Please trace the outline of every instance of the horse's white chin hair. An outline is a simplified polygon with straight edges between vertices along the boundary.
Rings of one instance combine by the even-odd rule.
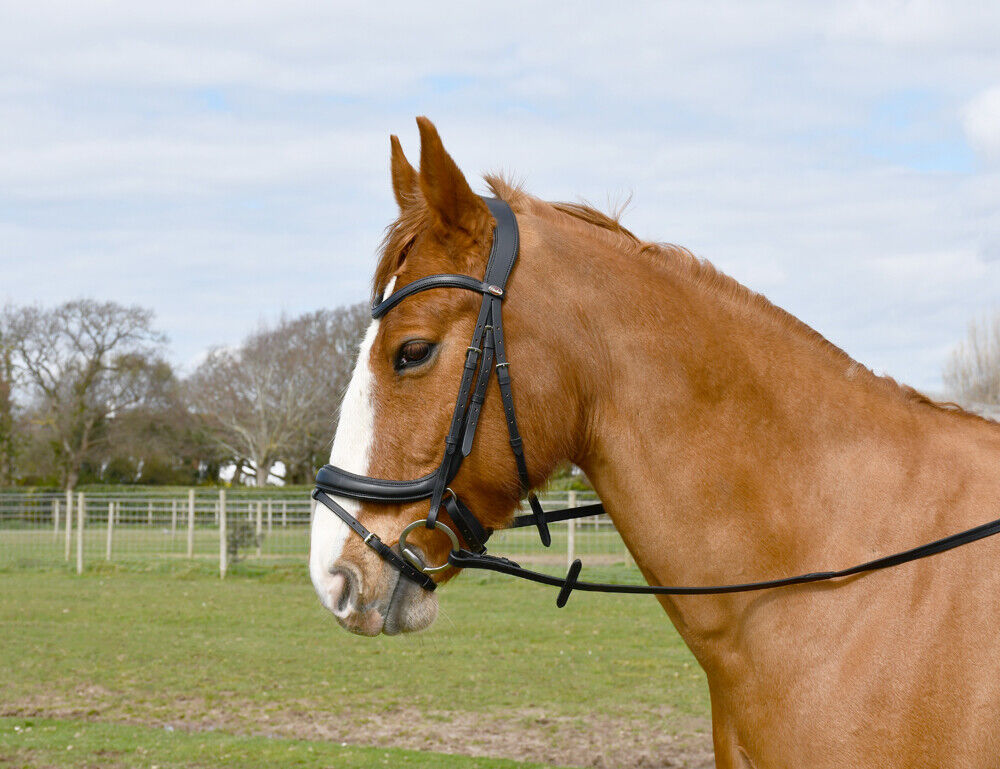
[[[402,633],[418,632],[427,628],[434,622],[438,613],[438,601],[436,592],[427,591],[409,580],[399,577],[396,582],[386,607],[382,632],[387,635],[396,635]]]
[[[400,579],[392,591],[387,601],[377,608],[371,606],[359,614],[353,614],[343,618],[337,618],[340,625],[345,629],[357,635],[371,637],[383,634],[391,636],[422,631],[431,625],[437,617],[438,609],[438,601],[435,593],[429,593],[422,588],[407,580]]]

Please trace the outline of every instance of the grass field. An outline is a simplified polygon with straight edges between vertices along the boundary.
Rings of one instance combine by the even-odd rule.
[[[366,639],[343,633],[320,607],[301,567],[279,568],[240,564],[225,582],[213,577],[210,564],[156,562],[142,568],[100,565],[80,578],[61,570],[0,572],[0,691],[0,766],[72,767],[77,766],[376,766],[386,761],[393,766],[514,766],[518,764],[466,758],[452,764],[438,752],[532,760],[542,765],[636,766],[679,765],[704,766],[708,707],[705,679],[654,599],[578,594],[563,611],[554,608],[554,592],[493,575],[464,575],[441,591],[442,616],[431,630],[415,636]],[[635,572],[594,568],[590,576],[635,578]],[[99,749],[133,756],[95,761]],[[429,751],[423,755],[400,753],[399,749]]]

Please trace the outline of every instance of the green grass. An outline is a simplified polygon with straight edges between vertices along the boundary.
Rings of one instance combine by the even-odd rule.
[[[93,769],[97,759],[101,769],[190,769],[194,767],[225,767],[229,769],[270,769],[274,767],[293,767],[297,769],[366,769],[383,766],[413,769],[542,769],[543,765],[499,759],[478,758],[408,750],[351,746],[325,742],[256,736],[237,736],[214,732],[197,734],[129,725],[45,719],[0,718],[0,767],[14,766],[25,769],[54,767]]]
[[[180,731],[214,729],[237,734],[269,734],[359,742],[373,724],[389,730],[381,743],[420,746],[429,723],[443,734],[479,719],[497,729],[585,728],[596,711],[642,730],[683,734],[709,715],[705,678],[654,599],[574,594],[565,610],[554,608],[555,592],[495,575],[466,574],[441,590],[441,617],[428,632],[410,636],[368,639],[345,634],[319,605],[301,565],[275,569],[240,563],[225,582],[212,577],[214,563],[159,563],[152,565],[111,564],[77,578],[63,570],[0,572],[0,714],[56,716],[73,719],[72,724],[36,721],[36,734],[51,734],[51,744],[39,746],[39,766],[86,766],[56,749],[72,731],[92,740],[114,737],[122,746],[163,752],[159,766],[264,766],[263,750],[288,750],[306,760],[310,744],[210,735],[180,735]],[[347,752],[334,762],[326,752],[323,765],[350,766],[384,753]],[[634,570],[585,568],[585,578],[635,578]],[[173,726],[176,733],[88,723],[84,720]],[[424,765],[392,752],[390,765],[419,767]],[[512,763],[469,763],[460,766],[516,766]],[[426,766],[452,766],[439,756]],[[5,733],[3,745],[25,738]],[[314,766],[282,760],[267,765]],[[324,742],[313,749],[334,750]],[[228,750],[233,759],[217,759]],[[537,724],[543,714],[550,726]]]

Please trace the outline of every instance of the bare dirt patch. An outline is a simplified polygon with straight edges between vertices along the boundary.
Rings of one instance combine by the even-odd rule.
[[[668,712],[651,714],[650,722],[640,723],[608,713],[595,713],[580,717],[550,716],[538,709],[505,710],[487,713],[399,708],[343,714],[316,711],[314,703],[292,703],[268,709],[257,703],[227,701],[223,707],[195,697],[176,702],[166,716],[138,715],[123,703],[90,701],[84,708],[79,701],[55,696],[0,706],[0,716],[68,718],[172,727],[189,731],[219,730],[234,733],[334,741],[357,745],[404,748],[474,756],[494,757],[597,769],[707,769],[714,766],[709,721]],[[669,715],[675,733],[652,729],[649,724]]]

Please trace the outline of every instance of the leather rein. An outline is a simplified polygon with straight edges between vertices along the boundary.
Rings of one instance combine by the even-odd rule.
[[[784,578],[744,583],[708,586],[633,585],[579,581],[582,562],[576,558],[564,578],[526,569],[506,558],[487,554],[485,546],[493,530],[484,526],[448,486],[472,448],[491,375],[495,372],[522,493],[527,495],[531,513],[515,517],[508,528],[535,527],[544,546],[552,544],[548,524],[604,514],[602,503],[545,512],[531,491],[524,451],[515,413],[511,379],[505,349],[501,309],[507,285],[520,249],[516,216],[503,200],[483,198],[497,224],[483,281],[460,274],[443,274],[421,277],[373,305],[372,316],[376,320],[405,299],[426,289],[457,288],[481,293],[482,301],[471,343],[467,353],[441,465],[429,475],[410,481],[386,480],[357,475],[331,465],[320,468],[312,498],[329,509],[399,574],[431,592],[437,587],[432,575],[449,567],[488,570],[559,588],[556,605],[564,607],[572,591],[664,595],[708,595],[755,591],[836,579],[896,566],[945,551],[1000,533],[1000,519],[919,546],[837,571],[815,572]],[[428,518],[407,525],[395,546],[389,546],[335,501],[335,497],[390,504],[430,499]],[[406,535],[418,527],[441,530],[453,545],[446,563],[436,566],[426,565],[418,552],[406,545]],[[443,506],[458,532],[437,519]]]

